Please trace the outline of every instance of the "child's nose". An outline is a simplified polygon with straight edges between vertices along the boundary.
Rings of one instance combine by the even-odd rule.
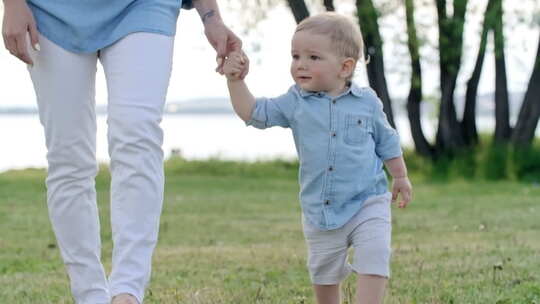
[[[307,69],[307,66],[305,61],[303,60],[299,60],[298,62],[298,66],[296,67],[300,70],[304,70]]]

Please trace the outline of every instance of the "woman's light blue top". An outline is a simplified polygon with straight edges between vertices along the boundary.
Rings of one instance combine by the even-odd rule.
[[[398,134],[389,124],[383,111],[382,103],[372,89],[359,87],[354,84],[340,96],[333,97],[321,92],[307,92],[294,85],[286,94],[272,99],[263,98],[257,99],[251,119],[247,124],[262,129],[274,126],[291,128],[296,146],[300,164],[299,178],[300,182],[300,200],[305,218],[313,225],[323,230],[330,230],[340,228],[350,220],[360,209],[365,200],[370,196],[383,194],[388,191],[386,174],[383,169],[383,161],[403,155]]]
[[[94,52],[107,46],[127,35],[134,32],[149,32],[163,34],[169,36],[174,36],[176,31],[176,24],[180,7],[191,8],[191,0],[54,0],[28,0],[28,4],[34,15],[40,33],[53,42],[69,51],[83,53]]]

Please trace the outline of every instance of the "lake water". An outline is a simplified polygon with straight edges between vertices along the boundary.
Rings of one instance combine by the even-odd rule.
[[[246,127],[242,121],[232,114],[182,114],[178,115],[165,115],[161,125],[164,131],[164,146],[165,158],[170,157],[172,149],[179,149],[184,157],[188,159],[204,159],[212,157],[218,157],[223,159],[244,160],[252,161],[262,159],[282,158],[291,159],[296,157],[296,152],[290,130],[277,127],[264,130],[260,130],[250,127]],[[44,140],[43,129],[39,122],[38,116],[33,114],[24,115],[0,114],[0,172],[13,169],[20,169],[32,167],[46,167],[46,150]],[[100,114],[97,121],[97,149],[96,154],[99,162],[106,163],[109,159],[107,151],[106,127],[106,116]],[[399,115],[396,120],[398,130],[404,147],[412,147],[412,141],[407,118]],[[436,122],[423,121],[426,136],[433,137],[436,127]],[[493,124],[493,120],[479,119],[479,129],[491,131]]]

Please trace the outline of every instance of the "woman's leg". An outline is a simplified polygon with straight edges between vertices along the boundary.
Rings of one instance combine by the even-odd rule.
[[[47,148],[48,172],[46,181],[47,191],[47,201],[51,223],[57,239],[58,245],[71,281],[71,287],[76,303],[108,303],[109,297],[106,278],[100,259],[101,250],[100,243],[100,227],[96,202],[95,181],[97,166],[95,155],[96,122],[95,113],[95,92],[96,54],[78,54],[69,52],[40,36],[41,52],[30,51],[35,63],[29,70],[37,96],[40,120],[44,128]]]
[[[111,159],[111,220],[114,246],[112,271],[109,279],[112,295],[127,293],[134,295],[142,303],[145,288],[150,278],[152,254],[158,238],[159,220],[162,207],[164,182],[162,145],[163,133],[159,125],[161,120],[172,66],[173,37],[149,33],[135,33],[127,36],[101,52],[101,59],[106,76],[109,96],[108,111],[108,128],[109,152]]]

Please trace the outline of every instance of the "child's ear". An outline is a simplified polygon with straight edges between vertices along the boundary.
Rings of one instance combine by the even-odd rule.
[[[351,75],[352,75],[356,65],[356,61],[354,58],[348,57],[343,60],[342,63],[340,75],[341,77],[346,79],[351,77]]]

